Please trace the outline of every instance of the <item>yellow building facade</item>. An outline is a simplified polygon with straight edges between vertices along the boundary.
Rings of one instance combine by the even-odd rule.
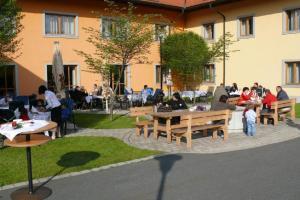
[[[234,44],[229,47],[234,51],[226,61],[226,86],[236,82],[240,88],[247,86],[252,86],[255,81],[274,92],[277,85],[282,85],[289,95],[295,97],[300,96],[300,0],[242,0],[218,5],[206,3],[202,8],[197,7],[184,9],[170,6],[137,5],[139,13],[159,13],[172,22],[173,28],[186,30],[195,32],[207,39],[208,43],[213,43],[223,35],[223,19],[218,12],[223,14],[226,18],[226,31],[233,35]],[[17,0],[18,4],[22,8],[24,29],[21,33],[22,43],[20,50],[21,55],[12,62],[10,66],[1,71],[1,78],[6,82],[0,86],[0,96],[12,91],[15,95],[28,95],[37,92],[37,87],[41,84],[49,84],[51,77],[49,77],[55,40],[59,42],[65,65],[65,71],[68,76],[68,82],[70,86],[81,85],[91,92],[94,82],[101,86],[102,82],[101,75],[89,72],[83,58],[75,53],[75,49],[93,53],[93,47],[86,42],[88,35],[82,28],[90,26],[102,30],[102,23],[105,18],[104,9],[106,5],[103,1],[92,0],[88,1],[72,0],[63,1],[55,0]],[[135,91],[140,91],[145,84],[155,89],[160,87],[159,68],[160,61],[158,41],[153,41],[147,64],[129,64],[125,74],[124,85],[130,87]],[[207,67],[206,71],[210,78],[199,84],[199,88],[205,90],[209,86],[218,86],[223,80],[223,62],[216,62]],[[65,22],[63,29],[66,34],[62,34],[60,30],[56,30],[57,23],[61,23]],[[98,11],[102,17],[93,15],[92,11]]]
[[[218,11],[225,15],[226,19],[226,32],[232,33],[234,42],[229,49],[235,52],[230,53],[230,57],[226,61],[226,86],[236,82],[240,88],[246,86],[252,86],[255,81],[274,92],[277,85],[281,85],[287,91],[289,95],[295,97],[300,95],[299,79],[300,73],[300,0],[252,0],[250,1],[240,1],[233,3],[203,10],[196,10],[188,13],[187,18],[186,29],[197,33],[204,37],[205,35],[205,26],[208,24],[214,24],[214,39],[207,42],[213,42],[223,35],[223,17],[217,13]],[[223,80],[223,62],[215,63],[215,83],[203,83],[202,88],[212,85],[219,85]],[[245,28],[247,32],[248,27],[253,30],[251,34],[245,35]],[[297,12],[293,22],[289,15]],[[246,26],[242,27],[243,19],[246,23]],[[290,27],[289,23],[293,23],[294,28]]]

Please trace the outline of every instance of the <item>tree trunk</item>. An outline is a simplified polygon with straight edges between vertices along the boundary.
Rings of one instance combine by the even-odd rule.
[[[119,85],[122,78],[123,72],[125,68],[126,64],[123,63],[121,67],[121,73],[116,83],[116,87],[114,88],[113,95],[110,100],[110,117],[112,121],[113,119],[113,108],[115,100],[116,94],[118,90]]]

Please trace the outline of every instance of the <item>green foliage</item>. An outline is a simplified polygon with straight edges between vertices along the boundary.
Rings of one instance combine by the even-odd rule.
[[[170,35],[166,38],[162,44],[161,49],[162,56],[163,60],[163,66],[172,69],[180,78],[184,85],[189,85],[193,82],[202,82],[202,74],[204,65],[208,63],[209,59],[209,49],[205,41],[198,35],[192,32],[181,32]]]
[[[16,54],[19,49],[19,46],[21,42],[21,39],[16,38],[21,31],[23,27],[20,22],[21,18],[22,20],[21,10],[16,4],[16,0],[0,0],[0,65],[6,63],[4,62],[8,62],[8,60],[13,58],[13,56],[17,56]]]
[[[52,176],[67,173],[80,171],[120,162],[126,161],[160,153],[158,151],[142,150],[128,145],[118,139],[110,137],[70,137],[52,141],[44,145],[32,148],[33,179]],[[27,180],[27,175],[26,156],[24,148],[7,148],[0,149],[0,187],[5,185],[19,182]]]
[[[232,52],[236,52],[238,50],[230,50],[230,46],[235,42],[232,40],[233,36],[231,33],[227,32],[225,35],[225,40],[224,39],[222,35],[215,43],[213,43],[209,50],[209,55],[210,61],[211,63],[216,62],[222,61],[223,59],[223,51],[224,43],[225,45],[225,58],[229,58],[230,53]],[[225,41],[225,43],[223,42]]]
[[[112,21],[111,34],[108,36],[102,34],[102,31],[97,28],[88,27],[83,29],[89,34],[87,42],[94,46],[96,50],[95,50],[94,54],[87,53],[82,50],[75,50],[79,55],[83,56],[89,68],[92,72],[101,73],[104,79],[108,80],[111,73],[109,73],[113,66],[112,64],[122,64],[122,71],[124,70],[125,66],[131,62],[141,63],[146,61],[147,57],[146,56],[149,52],[149,48],[153,40],[153,29],[149,25],[150,19],[153,15],[146,14],[142,15],[134,14],[135,7],[129,2],[128,7],[121,7],[111,2],[106,10],[106,14]]]

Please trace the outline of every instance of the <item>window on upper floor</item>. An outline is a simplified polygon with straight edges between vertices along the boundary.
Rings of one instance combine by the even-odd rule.
[[[214,23],[210,23],[208,24],[204,24],[203,27],[204,30],[203,35],[204,39],[209,40],[214,40],[214,31],[215,33],[214,27]]]
[[[108,17],[102,17],[101,22],[101,33],[103,38],[111,38],[111,37],[116,35],[118,28],[116,19]]]
[[[72,37],[77,35],[76,31],[77,27],[77,18],[75,15],[59,14],[49,13],[45,13],[45,33],[46,35],[59,36],[72,36]]]
[[[243,38],[244,37],[249,37],[254,36],[254,20],[253,16],[249,16],[247,17],[242,17],[238,19],[239,24],[238,29],[239,27],[239,37]]]
[[[285,31],[288,32],[299,32],[300,30],[300,8],[296,9],[286,10],[285,13]]]
[[[286,69],[286,84],[289,85],[299,85],[300,83],[300,61],[298,62],[287,62],[285,63]]]
[[[159,41],[161,35],[162,39],[163,39],[167,37],[169,35],[170,31],[170,26],[166,24],[155,24],[155,41]]]
[[[207,83],[215,83],[215,65],[213,64],[209,64],[205,66],[204,69],[203,77],[203,81]]]

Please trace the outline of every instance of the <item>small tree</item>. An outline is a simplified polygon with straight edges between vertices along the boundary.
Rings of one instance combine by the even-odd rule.
[[[161,51],[163,59],[163,66],[169,68],[179,77],[181,81],[184,85],[185,89],[192,89],[195,87],[195,83],[198,83],[202,81],[203,66],[209,62],[209,49],[205,41],[198,35],[192,32],[183,32],[170,35],[166,38],[162,44]]]
[[[21,39],[16,38],[21,31],[23,27],[20,22],[22,18],[21,11],[21,9],[16,5],[16,1],[14,0],[1,0],[0,3],[0,65],[1,65],[9,61],[9,59],[13,59],[14,57],[12,56],[19,56],[15,54],[19,50],[19,46],[21,42]]]
[[[104,79],[108,80],[110,76],[110,72],[114,70],[114,64],[121,64],[121,72],[119,78],[116,83],[116,87],[114,89],[114,95],[115,97],[124,69],[131,62],[142,63],[147,61],[146,55],[149,53],[150,46],[153,41],[153,29],[150,25],[150,18],[156,16],[146,14],[142,15],[138,14],[134,14],[135,7],[130,3],[125,7],[122,8],[111,2],[106,10],[108,15],[111,16],[112,22],[112,26],[109,35],[104,34],[100,31],[91,27],[85,29],[89,35],[87,42],[93,45],[96,50],[94,54],[90,54],[83,51],[76,51],[79,55],[83,56],[90,70],[101,74]],[[112,96],[110,110],[112,115],[113,109],[114,97]]]
[[[217,62],[222,61],[223,57],[223,49],[224,43],[226,48],[225,57],[228,58],[230,53],[237,50],[230,50],[230,46],[233,44],[232,37],[231,33],[226,33],[225,38],[225,43],[223,37],[214,43],[209,47],[205,41],[199,35],[192,32],[179,32],[181,33],[176,33],[167,37],[163,43],[161,48],[163,60],[163,65],[173,70],[180,78],[186,89],[192,89],[203,81],[203,67],[207,64],[211,62]]]

